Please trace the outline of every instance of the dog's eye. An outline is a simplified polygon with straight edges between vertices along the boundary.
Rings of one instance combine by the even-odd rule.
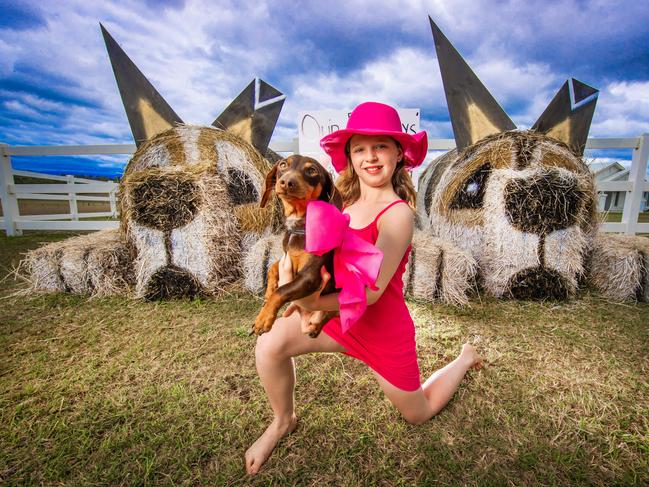
[[[483,203],[485,189],[489,173],[491,169],[490,164],[487,163],[474,172],[464,183],[460,190],[455,196],[449,208],[458,209],[470,208],[474,209],[481,208]]]
[[[313,176],[317,176],[318,173],[316,169],[312,167],[307,170],[308,175]]]
[[[284,161],[280,162],[280,163],[278,167],[282,169],[286,167],[287,165],[288,164]]]

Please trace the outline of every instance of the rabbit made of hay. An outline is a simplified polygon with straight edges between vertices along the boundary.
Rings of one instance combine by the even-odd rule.
[[[120,228],[80,236],[45,246],[29,253],[26,262],[33,289],[106,295],[134,292],[135,296],[150,299],[213,294],[240,277],[242,252],[264,232],[268,233],[282,221],[279,205],[261,210],[258,205],[265,177],[277,155],[267,148],[285,97],[281,93],[257,78],[236,98],[214,122],[212,127],[185,125],[102,26],[102,30],[117,82],[137,147],[119,184]]]
[[[574,296],[581,284],[590,284],[607,297],[620,300],[649,298],[649,239],[642,237],[618,236],[599,234],[594,179],[582,157],[598,94],[596,90],[574,79],[568,80],[530,130],[519,131],[435,24],[430,20],[444,85],[457,148],[433,161],[420,176],[418,192],[418,220],[427,233],[450,243],[471,254],[477,263],[479,282],[484,290],[495,297],[567,299]]]

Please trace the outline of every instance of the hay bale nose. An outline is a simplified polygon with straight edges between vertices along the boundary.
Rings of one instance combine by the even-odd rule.
[[[170,231],[176,228],[181,227],[191,222],[199,210],[201,202],[201,195],[195,182],[187,176],[180,173],[176,175],[167,174],[151,176],[135,183],[130,188],[132,203],[132,218],[138,223],[148,227],[164,231]]]
[[[546,235],[554,231],[572,226],[580,220],[584,203],[587,197],[586,193],[578,187],[577,179],[568,174],[552,171],[538,174],[526,179],[512,179],[506,185],[504,190],[505,212],[512,226],[522,231],[542,235]]]

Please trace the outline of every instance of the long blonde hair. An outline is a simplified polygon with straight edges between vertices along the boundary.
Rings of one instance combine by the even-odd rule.
[[[345,151],[347,158],[347,166],[339,175],[335,183],[337,188],[341,194],[345,205],[349,206],[357,201],[360,197],[360,185],[359,178],[353,167],[350,156],[349,145],[349,140],[345,147]],[[405,163],[406,159],[404,155],[401,161],[397,163],[396,167],[391,179],[392,185],[394,190],[399,197],[407,202],[412,209],[416,210],[416,193],[412,179],[409,173],[405,168]],[[402,149],[400,143],[393,139],[399,149]]]

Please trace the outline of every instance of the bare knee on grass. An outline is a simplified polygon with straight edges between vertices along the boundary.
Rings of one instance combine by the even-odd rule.
[[[390,383],[376,372],[373,371],[375,376],[385,395],[397,409],[405,421],[414,425],[421,425],[431,418],[435,413],[431,408],[428,401],[425,396],[423,390],[420,388],[415,391],[405,391],[398,388]]]

